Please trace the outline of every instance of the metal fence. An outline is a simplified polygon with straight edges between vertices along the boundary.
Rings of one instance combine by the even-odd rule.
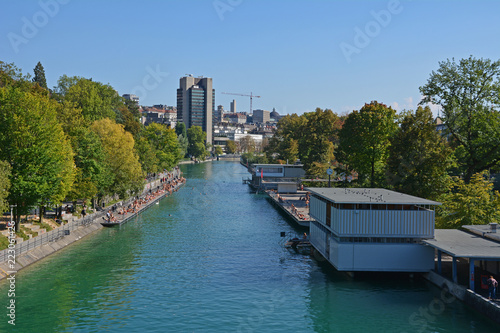
[[[102,218],[106,213],[105,209],[88,215],[84,218],[76,219],[48,232],[40,234],[37,236],[26,241],[24,241],[15,245],[15,256],[17,257],[44,244],[56,241],[66,236],[71,234],[72,231],[82,226],[86,227],[94,223],[100,223]],[[167,178],[167,181],[171,180],[175,178],[180,178],[181,174],[180,170],[175,169],[169,174],[161,174],[153,179],[156,179],[146,184],[141,196],[146,194],[152,189],[154,189],[161,184],[160,178],[164,176]],[[0,250],[0,263],[6,262],[9,258],[9,249]],[[118,206],[128,206],[131,202],[135,200],[135,196],[116,204]]]

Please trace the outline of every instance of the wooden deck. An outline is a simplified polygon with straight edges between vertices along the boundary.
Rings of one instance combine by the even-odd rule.
[[[315,220],[309,215],[309,207],[306,207],[306,201],[300,199],[305,197],[307,191],[299,191],[295,194],[279,194],[280,201],[278,198],[278,194],[276,192],[267,190],[266,192],[270,199],[272,203],[278,207],[292,219],[296,223],[302,227],[309,227],[310,222]],[[294,212],[293,207],[296,207]]]

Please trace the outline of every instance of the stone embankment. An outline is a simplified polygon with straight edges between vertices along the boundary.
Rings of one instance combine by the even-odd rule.
[[[49,232],[42,233],[30,240],[18,243],[10,249],[6,249],[0,252],[0,280],[19,271],[24,268],[99,230],[103,228],[102,223],[107,211],[111,210],[119,215],[116,217],[124,222],[136,216],[143,211],[162,198],[175,191],[185,183],[185,179],[181,177],[180,171],[177,167],[174,172],[162,174],[159,178],[145,185],[144,191],[140,196],[131,198],[126,201],[107,207],[103,210],[78,219],[73,216],[68,223],[61,226]],[[117,207],[123,207],[123,214],[118,214],[117,209]]]

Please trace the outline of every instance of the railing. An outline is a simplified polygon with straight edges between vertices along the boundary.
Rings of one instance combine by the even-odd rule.
[[[40,234],[37,236],[26,241],[24,241],[15,245],[15,258],[42,245],[56,241],[70,234],[74,230],[82,226],[86,227],[94,223],[100,223],[102,218],[106,213],[106,209],[98,211],[89,215],[84,218],[77,219],[48,232]],[[151,189],[156,188],[157,184],[161,184],[160,180],[164,175],[167,179],[167,181],[171,180],[175,178],[180,178],[181,173],[179,169],[175,169],[169,174],[162,174],[156,177],[156,180],[145,185],[145,187],[141,196],[147,193]],[[0,252],[0,263],[7,261],[12,253],[8,253],[10,249],[5,249]],[[135,196],[119,203],[116,205],[124,206],[128,206],[131,202],[135,200]]]
[[[15,245],[15,253],[16,257],[33,249],[42,245],[59,240],[63,237],[68,235],[74,230],[82,226],[88,226],[96,221],[100,219],[105,215],[105,211],[99,211],[83,218],[76,220],[70,222],[55,229],[45,233],[39,235],[26,241],[24,241]],[[4,250],[0,251],[0,262],[6,262],[9,258],[9,249]]]

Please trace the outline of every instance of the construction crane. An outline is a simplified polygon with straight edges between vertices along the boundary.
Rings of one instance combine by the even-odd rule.
[[[235,95],[239,96],[243,96],[250,97],[250,110],[249,114],[253,114],[252,105],[252,100],[255,96],[255,98],[259,98],[262,96],[259,96],[253,95],[252,91],[249,96],[248,94],[232,93],[222,92],[222,94]]]

